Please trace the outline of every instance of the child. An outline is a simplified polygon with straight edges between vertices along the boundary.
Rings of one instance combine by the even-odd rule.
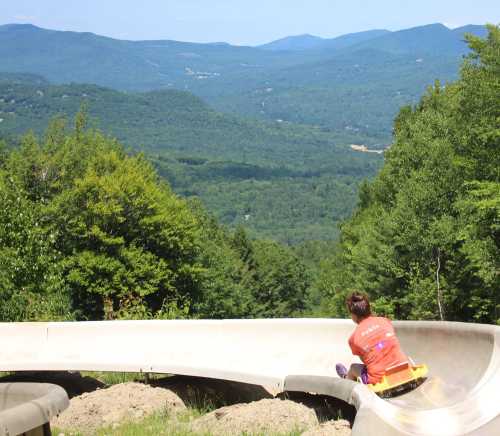
[[[349,339],[349,345],[353,354],[359,356],[363,364],[352,364],[348,372],[344,365],[340,363],[336,365],[337,374],[341,377],[356,381],[359,377],[364,384],[373,384],[379,382],[389,367],[409,361],[407,357],[402,351],[391,322],[387,318],[372,316],[368,297],[362,293],[354,292],[348,297],[346,301],[352,320],[358,325]]]

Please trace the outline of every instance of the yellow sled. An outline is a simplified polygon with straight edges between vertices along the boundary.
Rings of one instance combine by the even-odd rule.
[[[414,389],[424,382],[428,373],[428,368],[426,364],[418,365],[412,365],[408,362],[404,362],[404,363],[396,365],[387,369],[386,373],[380,382],[373,384],[368,384],[367,387],[382,398],[387,398]]]

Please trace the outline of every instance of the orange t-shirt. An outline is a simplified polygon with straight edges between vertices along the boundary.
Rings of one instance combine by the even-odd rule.
[[[391,322],[387,318],[370,316],[359,323],[349,339],[349,345],[353,354],[359,356],[367,368],[369,384],[376,383],[380,381],[385,373],[386,369],[394,365],[408,361],[407,357],[401,350],[400,345]]]

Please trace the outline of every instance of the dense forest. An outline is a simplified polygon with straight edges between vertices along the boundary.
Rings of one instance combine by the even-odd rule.
[[[52,117],[63,114],[72,117],[84,105],[89,114],[89,122],[94,126],[117,138],[126,145],[140,147],[149,152],[169,151],[169,156],[194,157],[210,159],[222,159],[262,165],[281,164],[303,169],[308,164],[318,165],[325,160],[326,152],[333,149],[340,152],[345,151],[345,147],[338,147],[339,143],[344,144],[360,139],[365,143],[368,138],[346,132],[340,134],[308,125],[274,122],[265,122],[217,112],[202,100],[189,92],[172,90],[153,91],[145,93],[129,93],[87,84],[51,85],[40,76],[0,73],[0,129],[3,134],[14,136],[31,129],[40,135]]]
[[[414,107],[404,107],[394,121],[394,142],[378,175],[360,187],[358,205],[352,217],[343,223],[338,244],[310,242],[294,248],[269,240],[251,238],[243,226],[227,230],[198,199],[178,196],[160,174],[166,168],[156,167],[144,154],[125,149],[118,141],[89,125],[85,111],[78,112],[72,126],[62,118],[54,118],[41,136],[28,132],[18,145],[6,137],[0,148],[0,293],[2,300],[0,317],[3,321],[64,319],[281,317],[314,315],[345,316],[345,293],[358,288],[371,294],[376,312],[400,319],[440,319],[495,323],[500,321],[499,291],[500,227],[500,27],[490,25],[487,39],[468,37],[472,52],[464,62],[457,82],[443,86],[437,81]],[[159,162],[175,158],[179,165],[204,166],[203,158],[171,156],[167,153],[156,156]],[[200,171],[196,177],[217,177],[213,161],[210,169]],[[291,179],[293,168],[280,168]],[[240,166],[237,173],[256,168]],[[278,187],[273,195],[282,195]]]
[[[3,303],[0,310],[1,320],[94,319],[132,318],[290,316],[304,311],[307,299],[308,278],[303,265],[291,249],[271,241],[251,241],[242,227],[230,233],[209,216],[198,201],[188,202],[175,195],[142,154],[128,155],[116,141],[85,127],[85,114],[78,113],[73,129],[59,119],[54,119],[41,139],[31,134],[25,135],[19,148],[10,150],[2,146],[0,192],[2,207],[0,213],[0,290]]]
[[[264,122],[219,113],[190,93],[172,90],[151,92],[142,94],[130,94],[92,85],[51,85],[38,76],[6,74],[0,73],[0,134],[14,138],[30,129],[41,135],[52,117],[66,115],[72,118],[84,104],[88,115],[88,124],[118,138],[125,146],[144,151],[175,192],[186,197],[199,197],[205,205],[221,222],[234,228],[244,223],[253,237],[268,237],[289,243],[318,239],[335,239],[338,234],[338,223],[352,213],[356,200],[357,188],[363,178],[373,176],[383,160],[380,156],[352,151],[348,146],[353,139],[347,134],[339,135],[309,126]]]

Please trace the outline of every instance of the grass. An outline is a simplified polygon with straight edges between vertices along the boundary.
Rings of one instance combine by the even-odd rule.
[[[197,436],[218,436],[209,432],[195,432],[190,429],[190,422],[204,414],[199,409],[188,409],[176,415],[170,415],[166,413],[156,413],[138,422],[126,421],[119,426],[103,427],[97,431],[96,436]],[[285,433],[254,433],[242,432],[241,436],[299,436],[303,431],[298,429],[291,432]],[[53,428],[52,432],[54,436],[61,434],[68,436],[84,436],[83,433],[61,429]]]
[[[189,431],[189,423],[201,415],[196,409],[189,409],[180,413],[175,416],[159,412],[149,416],[139,421],[125,421],[118,426],[116,424],[112,426],[99,429],[96,434],[98,436],[151,436],[155,435],[174,436],[189,436],[197,434]],[[73,430],[63,429],[55,427],[52,430],[52,434],[56,436],[62,433],[67,436],[84,436],[84,433]]]
[[[175,417],[164,413],[160,413],[152,415],[139,422],[126,422],[114,429],[109,427],[101,429],[97,434],[99,436],[151,436],[155,435],[174,436],[190,436],[196,434],[189,430],[189,424],[191,420],[196,419],[199,415],[198,411],[189,408],[186,412],[179,414]]]

